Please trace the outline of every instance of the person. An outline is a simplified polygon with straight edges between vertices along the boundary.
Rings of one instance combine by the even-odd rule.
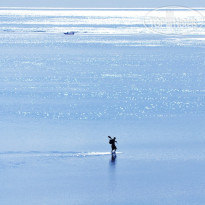
[[[113,138],[112,139],[109,135],[108,138],[110,138],[109,142],[111,145],[111,153],[113,153],[113,151],[116,152],[117,148],[115,144],[115,142],[117,142],[115,137]]]

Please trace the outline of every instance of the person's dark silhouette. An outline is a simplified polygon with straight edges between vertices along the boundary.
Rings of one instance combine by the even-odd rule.
[[[109,142],[111,145],[111,153],[115,152],[113,153],[115,153],[117,149],[116,144],[115,146],[115,142],[117,142],[115,139],[117,138],[113,137],[115,138],[111,138],[109,135],[108,138],[110,138]]]

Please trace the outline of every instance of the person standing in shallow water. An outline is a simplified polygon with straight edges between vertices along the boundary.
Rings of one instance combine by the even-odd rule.
[[[116,152],[117,148],[115,144],[115,142],[117,142],[115,139],[117,138],[113,137],[115,138],[111,138],[109,135],[108,138],[110,138],[109,142],[111,145],[111,153],[113,153],[113,151]]]

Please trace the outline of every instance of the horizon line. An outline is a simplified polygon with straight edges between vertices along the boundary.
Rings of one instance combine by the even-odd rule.
[[[184,9],[182,8],[187,9],[185,8],[190,9],[205,9],[205,7],[191,7],[175,6],[164,6],[160,7],[144,7],[128,8],[130,7],[126,8],[127,7],[123,8],[112,7],[106,8],[107,7],[101,8],[97,8],[91,7],[85,8],[77,7],[79,8],[75,7],[74,8],[64,7],[0,7],[0,9],[46,9],[55,10],[53,9],[60,10],[126,10],[124,9],[129,10],[133,10],[142,9],[140,10],[153,9],[160,8],[173,7],[173,9]],[[174,8],[175,7],[177,8]]]

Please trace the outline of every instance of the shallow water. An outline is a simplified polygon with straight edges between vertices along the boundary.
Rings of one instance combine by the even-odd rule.
[[[127,119],[152,118],[180,116],[203,116],[205,108],[205,99],[204,44],[203,19],[198,19],[201,23],[199,28],[185,35],[185,26],[183,35],[160,35],[143,25],[147,10],[79,10],[13,9],[1,9],[0,18],[1,27],[0,36],[0,63],[1,67],[0,76],[0,91],[1,109],[0,113],[3,118],[18,119],[26,118],[33,119],[93,120],[102,119]],[[63,32],[72,30],[73,24],[77,30],[75,36],[65,36]],[[186,16],[187,12],[175,10],[175,15],[182,14]],[[42,29],[41,24],[46,32],[34,32]],[[203,16],[204,10],[197,10]],[[110,23],[113,30],[109,31]],[[159,16],[163,11],[158,11]],[[64,25],[63,30],[60,23]],[[96,29],[100,26],[101,30]],[[140,28],[141,32],[136,31]],[[92,33],[88,28],[94,31]],[[47,29],[47,25],[51,30]]]
[[[73,36],[71,41],[67,36],[60,37],[60,40],[64,38],[68,42],[55,42],[59,37],[58,35],[50,35],[46,36],[43,34],[40,38],[39,42],[35,43],[35,39],[38,39],[38,35],[24,37],[27,41],[24,43],[2,43],[0,57],[1,69],[0,73],[1,87],[0,91],[1,107],[1,116],[7,118],[58,119],[72,120],[85,119],[89,120],[102,119],[135,119],[151,117],[168,117],[186,115],[203,115],[205,106],[204,101],[205,85],[204,81],[205,77],[204,68],[204,51],[203,47],[190,46],[163,45],[163,42],[159,47],[147,46],[126,46],[115,43],[110,44],[94,43],[79,43],[78,40],[84,37]],[[100,40],[109,38],[107,36],[101,37],[91,37]],[[10,41],[20,40],[18,35]],[[54,41],[46,43],[45,38]],[[117,37],[118,40],[125,37]],[[136,39],[139,37],[131,37]]]
[[[161,205],[170,204],[203,205],[205,201],[204,192],[204,131],[205,94],[204,47],[203,27],[190,35],[174,36],[165,36],[154,34],[148,29],[142,26],[142,11],[135,16],[135,11],[98,13],[89,11],[83,11],[80,15],[77,11],[11,10],[1,9],[0,54],[0,170],[0,197],[2,205],[19,204],[72,204],[129,204]],[[107,135],[116,136],[118,141],[117,147],[119,152],[116,159],[111,159]],[[65,36],[63,32],[74,30],[73,26],[78,30],[74,36]],[[135,20],[139,23],[136,29]],[[72,20],[73,25],[69,25]]]
[[[1,142],[0,164],[1,200],[5,204],[60,204],[103,204],[107,203],[118,204],[169,204],[197,204],[202,205],[204,202],[204,159],[204,119],[181,119],[172,119],[127,121],[81,121],[56,123],[44,121],[5,123],[1,123],[1,136],[6,136]],[[112,159],[109,152],[110,146],[108,143],[107,133],[117,136],[118,144],[117,143],[118,150],[123,153],[117,153],[117,158]]]

